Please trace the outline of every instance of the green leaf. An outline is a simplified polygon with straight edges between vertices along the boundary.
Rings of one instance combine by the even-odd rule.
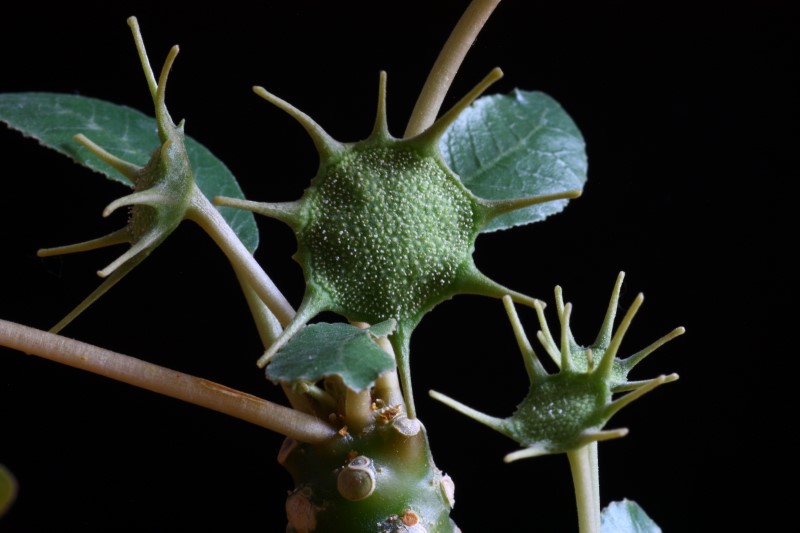
[[[0,517],[2,517],[13,502],[16,495],[16,482],[13,476],[4,466],[0,465]]]
[[[394,330],[395,320],[389,320],[377,324],[365,330],[349,324],[337,323],[321,323],[310,325],[294,336],[285,347],[278,352],[266,369],[267,378],[276,383],[315,382],[326,377],[337,375],[341,377],[344,384],[352,390],[358,392],[372,386],[379,376],[395,367],[395,360],[373,341],[373,336],[382,336]]]
[[[635,501],[624,499],[621,501],[612,503],[601,512],[601,533],[661,533],[661,529],[644,511]]]
[[[72,139],[74,135],[81,133],[117,157],[141,166],[146,164],[153,150],[159,146],[156,120],[137,110],[98,99],[75,95],[51,93],[0,93],[0,120],[21,133],[91,169],[128,186],[132,185],[129,180]],[[229,169],[204,146],[187,135],[185,142],[196,184],[207,197],[224,196],[243,198],[242,191]],[[258,232],[253,213],[234,208],[219,208],[221,213],[251,253],[258,247]]]
[[[540,92],[528,92],[517,89],[508,95],[492,95],[477,99],[450,127],[440,141],[440,149],[450,168],[460,176],[465,186],[478,197],[495,200],[521,198],[582,189],[587,177],[587,159],[583,137],[573,121],[555,100]],[[569,200],[558,200],[532,206],[505,214],[490,222],[483,231],[494,231],[539,221],[564,209]]]

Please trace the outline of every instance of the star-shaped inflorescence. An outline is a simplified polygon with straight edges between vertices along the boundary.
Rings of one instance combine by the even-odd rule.
[[[314,317],[324,311],[334,311],[353,321],[375,323],[394,318],[398,326],[391,338],[410,416],[414,416],[409,365],[409,341],[412,330],[433,307],[457,294],[480,294],[499,298],[509,293],[515,301],[533,306],[534,299],[502,287],[482,274],[471,259],[476,237],[491,220],[504,213],[546,201],[579,196],[579,191],[512,200],[484,200],[470,192],[442,158],[437,142],[460,113],[502,74],[496,68],[470,93],[419,136],[397,140],[388,133],[385,109],[385,74],[381,73],[377,117],[371,136],[355,144],[336,141],[304,113],[258,86],[254,92],[296,118],[310,134],[321,157],[317,174],[298,202],[266,203],[226,198],[214,199],[217,204],[243,208],[284,221],[295,231],[299,247],[295,257],[304,270],[307,290],[295,317],[281,336],[258,361],[260,366],[266,365],[274,354]]]
[[[620,437],[627,434],[627,429],[604,430],[605,425],[616,412],[658,386],[678,379],[677,374],[662,375],[645,381],[628,381],[628,373],[644,358],[666,342],[684,333],[684,328],[679,327],[634,355],[623,359],[616,357],[625,333],[644,299],[639,293],[615,332],[613,328],[624,273],[620,273],[612,293],[607,313],[595,342],[587,347],[578,346],[570,329],[571,303],[564,304],[560,286],[555,289],[558,316],[561,330],[560,341],[556,344],[545,318],[543,305],[538,301],[534,303],[541,327],[537,337],[560,370],[555,374],[548,373],[534,351],[523,329],[510,298],[504,296],[504,303],[522,354],[531,385],[528,394],[507,419],[489,416],[435,391],[431,391],[431,396],[516,441],[525,448],[505,456],[507,462],[522,458],[554,453],[569,452],[592,442]]]
[[[43,257],[92,250],[116,244],[130,243],[130,249],[97,273],[105,281],[54,327],[50,331],[57,332],[61,330],[141,262],[168,237],[186,216],[195,189],[194,180],[184,142],[183,120],[177,125],[172,121],[165,104],[166,84],[169,72],[179,50],[176,45],[170,50],[157,81],[150,66],[136,18],[132,17],[128,20],[154,104],[160,144],[153,152],[145,166],[140,166],[121,159],[109,153],[82,134],[75,135],[75,140],[127,178],[133,185],[133,192],[110,203],[103,211],[103,216],[108,216],[121,207],[131,207],[127,225],[121,229],[99,238],[75,244],[39,250],[38,254]]]

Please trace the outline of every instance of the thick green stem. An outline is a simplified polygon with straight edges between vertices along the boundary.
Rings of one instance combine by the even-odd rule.
[[[0,320],[0,345],[87,371],[230,415],[269,429],[303,442],[315,443],[327,440],[335,435],[335,430],[317,418],[198,377],[185,374],[96,346],[4,320]]]
[[[571,469],[575,491],[580,533],[600,533],[600,513],[599,472],[597,460],[597,442],[593,442],[567,453]]]
[[[408,138],[413,137],[421,133],[434,123],[445,96],[468,51],[487,20],[501,0],[473,0],[457,24],[441,51],[428,77],[415,106],[403,137]]]

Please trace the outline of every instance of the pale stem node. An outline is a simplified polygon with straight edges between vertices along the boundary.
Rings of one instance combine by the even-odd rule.
[[[377,378],[374,389],[375,397],[383,400],[387,405],[392,406],[398,405],[405,406],[405,401],[401,389],[396,367],[394,369],[382,374]],[[396,356],[391,344],[387,337],[379,337],[376,342],[382,349],[396,360]]]
[[[373,412],[371,408],[372,404],[370,386],[360,391],[354,391],[346,386],[344,417],[344,421],[351,433],[359,433],[370,426],[373,421]]]

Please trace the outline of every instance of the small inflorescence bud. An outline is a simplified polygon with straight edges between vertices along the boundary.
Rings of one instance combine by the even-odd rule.
[[[129,207],[130,215],[126,227],[102,237],[76,244],[39,250],[38,255],[44,257],[92,250],[116,244],[130,243],[130,249],[97,273],[105,281],[50,331],[57,332],[61,330],[142,261],[169,236],[186,216],[195,187],[193,175],[184,143],[183,121],[177,125],[172,121],[165,104],[165,95],[167,78],[179,49],[175,45],[169,53],[157,81],[149,63],[136,18],[131,16],[128,20],[154,104],[160,144],[153,152],[147,164],[142,167],[116,157],[93,142],[83,134],[77,134],[74,139],[97,157],[115,169],[133,184],[133,192],[110,203],[103,212],[104,218],[121,207]]]
[[[664,375],[644,381],[628,381],[628,374],[638,363],[660,346],[683,333],[685,328],[679,327],[634,355],[623,359],[617,358],[617,352],[625,334],[643,299],[640,293],[614,333],[613,328],[624,273],[620,273],[614,288],[606,316],[596,340],[591,346],[583,347],[575,342],[569,324],[572,306],[564,303],[560,286],[555,289],[558,316],[561,328],[560,343],[554,340],[544,315],[544,307],[537,301],[535,305],[541,328],[538,338],[560,371],[549,375],[536,355],[522,327],[510,298],[504,297],[504,303],[522,353],[531,384],[528,394],[509,418],[500,418],[489,416],[435,391],[431,391],[431,396],[520,443],[525,449],[506,455],[506,462],[526,457],[571,451],[593,442],[621,437],[628,433],[628,429],[602,430],[609,419],[622,408],[658,386],[678,379],[677,374]],[[617,393],[626,393],[615,398]]]

